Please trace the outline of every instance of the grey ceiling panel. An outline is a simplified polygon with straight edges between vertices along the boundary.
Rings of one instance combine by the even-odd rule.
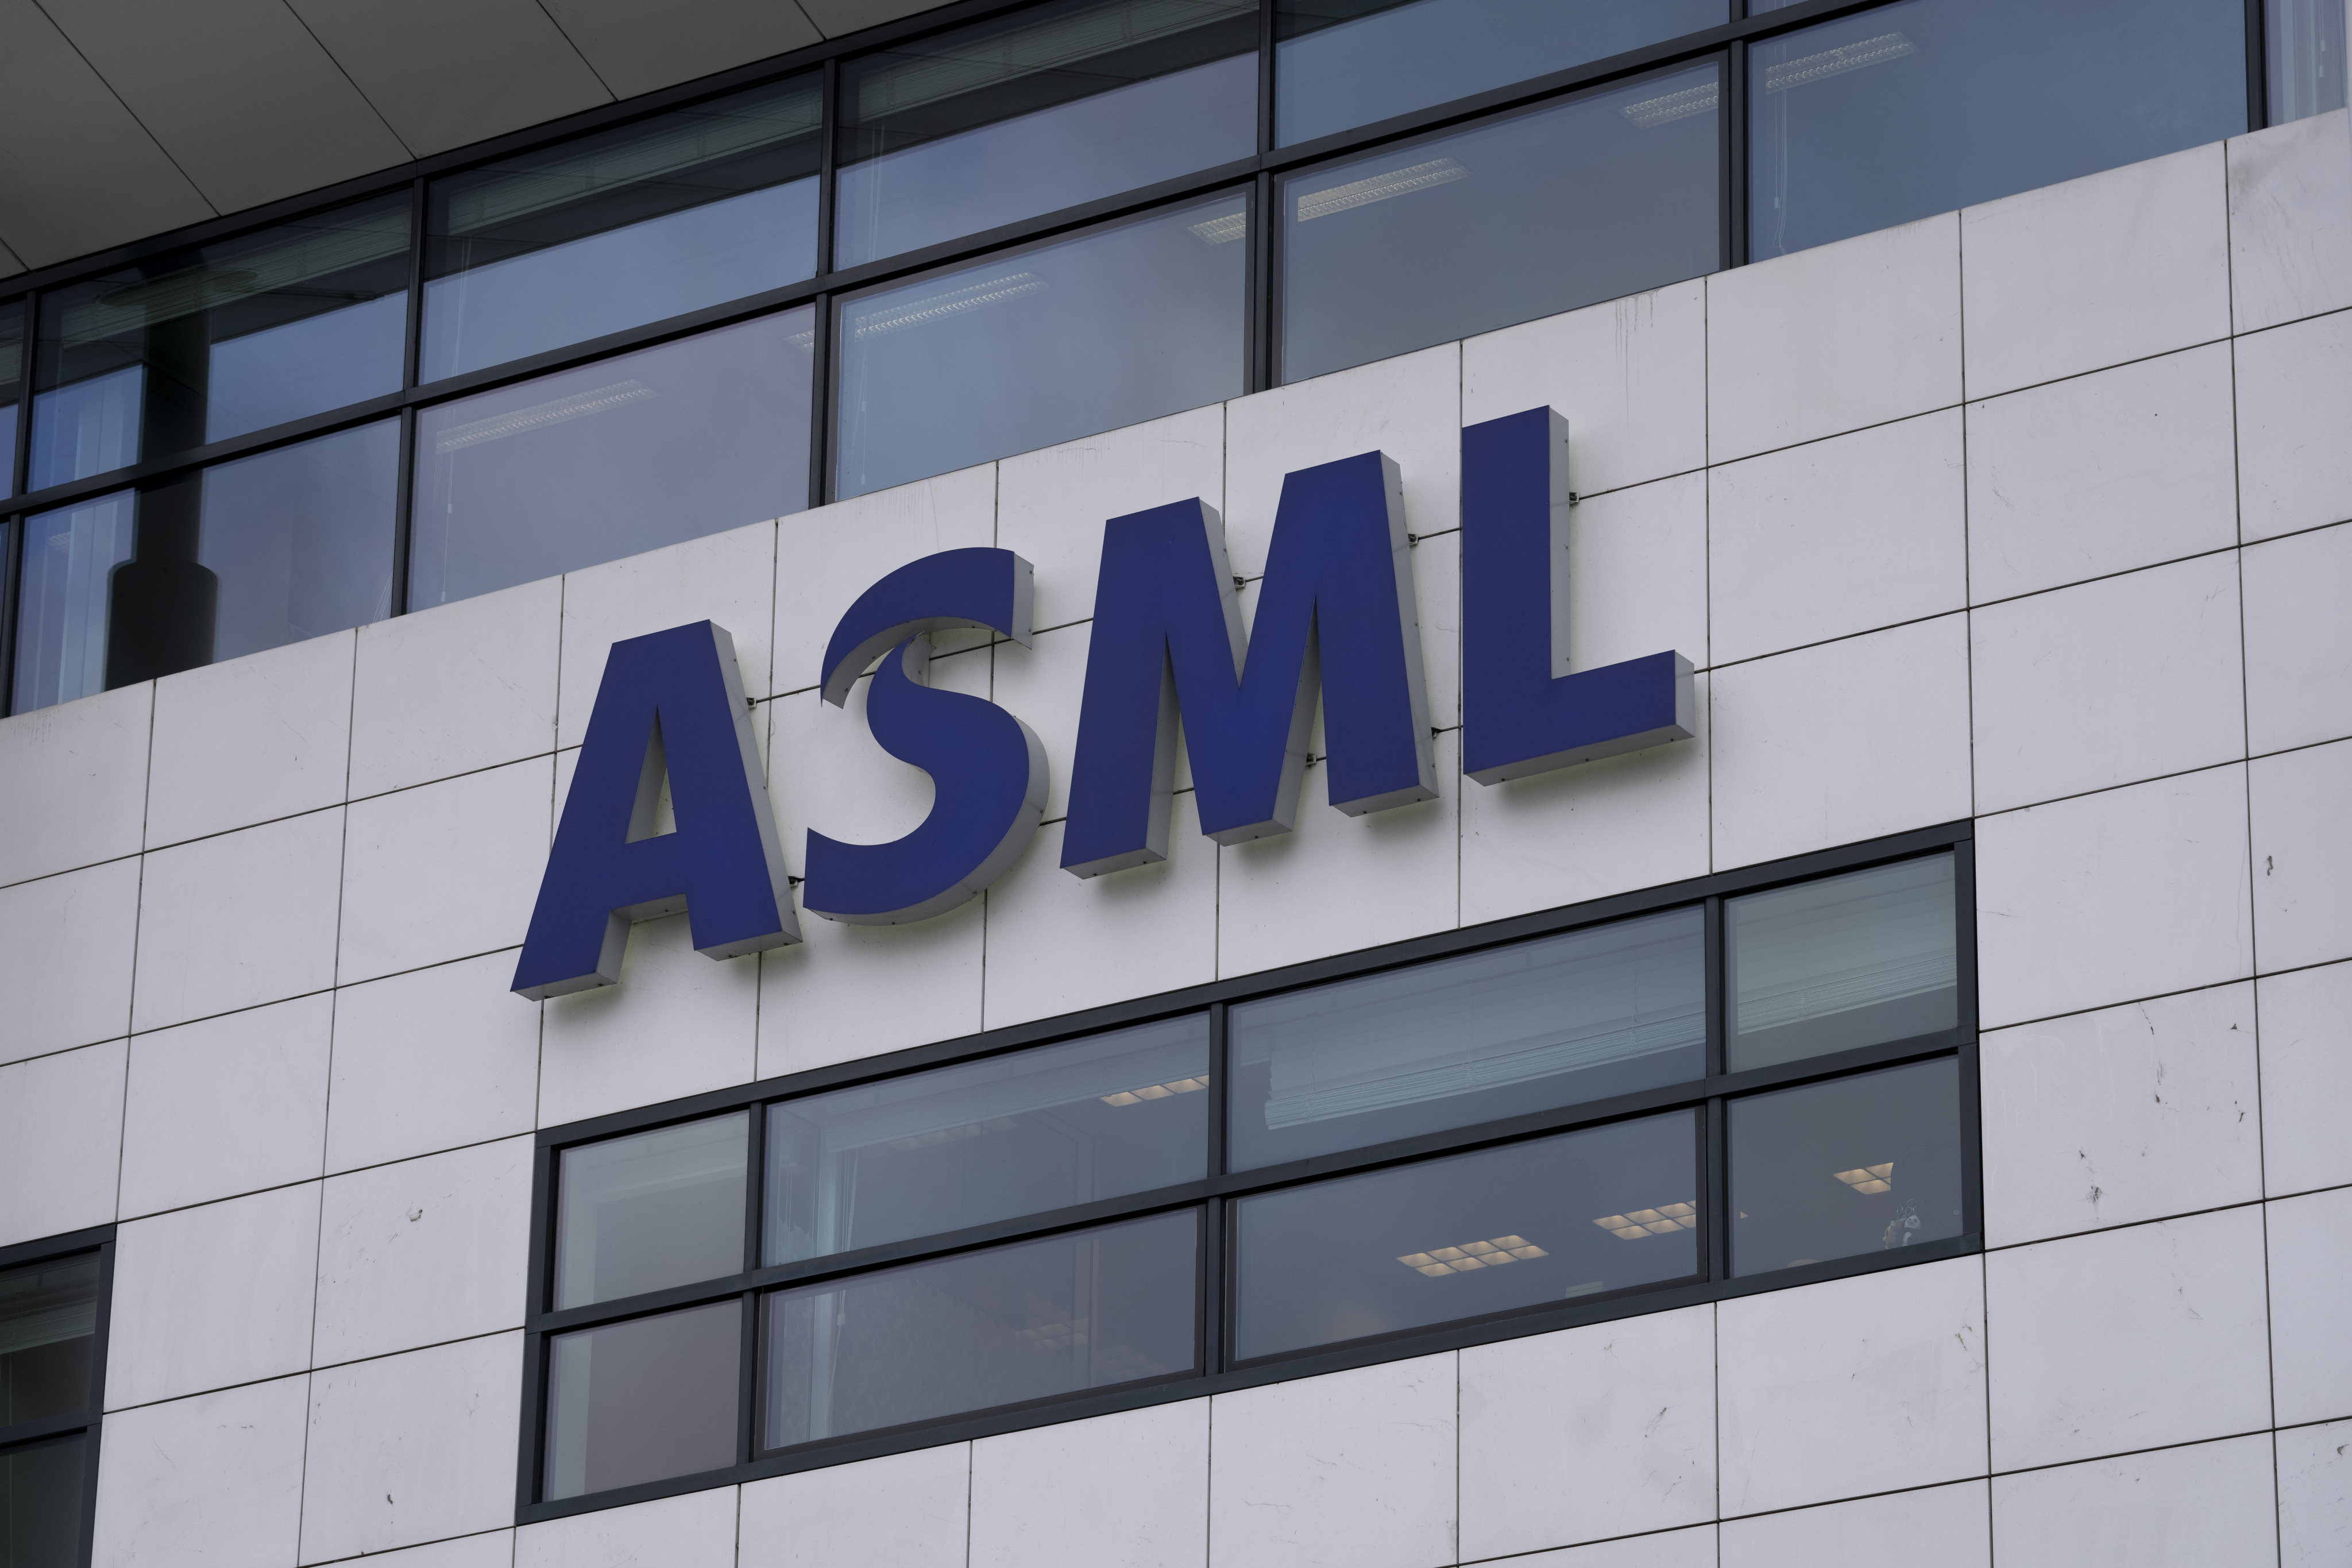
[[[610,100],[612,95],[544,11],[532,0],[288,0],[295,11],[404,141],[421,156],[543,122]]]
[[[214,205],[226,213],[309,191],[406,161],[413,155],[281,0],[41,0],[47,14]]]
[[[10,276],[26,270],[26,264],[4,245],[0,245],[0,277]]]
[[[541,0],[549,13],[615,94],[625,98],[818,43],[823,36],[796,5],[776,0],[667,0],[658,6],[641,0]]]
[[[942,0],[801,0],[802,7],[828,38],[935,8]]]
[[[47,17],[29,0],[0,0],[0,239],[29,266],[43,266],[213,216],[215,211]]]

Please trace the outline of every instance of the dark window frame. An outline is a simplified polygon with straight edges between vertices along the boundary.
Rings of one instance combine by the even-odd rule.
[[[540,1131],[536,1144],[515,1519],[525,1523],[1072,1420],[1787,1288],[1977,1254],[1983,1250],[1972,822],[1961,821],[850,1061]],[[1088,1204],[560,1310],[551,1310],[558,1152],[566,1147],[1205,1009],[1210,1016],[1212,1079],[1206,1179]],[[1228,1098],[1226,1008],[1256,997],[1694,904],[1706,910],[1706,1077],[1673,1085],[1237,1173],[1223,1170]],[[1230,1361],[1234,1228],[1226,1210],[1242,1195],[1684,1108],[1696,1111],[1699,1191],[1705,1214],[1698,1276],[1238,1363]],[[754,1427],[765,1368],[759,1353],[761,1300],[773,1289],[1071,1231],[1107,1221],[1188,1209],[1200,1213],[1205,1238],[1195,1312],[1201,1358],[1197,1371],[761,1452]],[[1916,1247],[1735,1278],[1728,1269],[1725,1103],[1741,1095],[1938,1057],[1959,1063],[1962,1234]],[[1949,1031],[1727,1074],[1722,905],[1731,896],[1940,851],[1953,854],[1958,1021]],[[556,1332],[735,1298],[744,1312],[735,1465],[553,1501],[541,1500],[549,1339]],[[754,1114],[747,1165],[744,1258],[759,1259],[766,1117]]]
[[[54,1261],[86,1253],[96,1253],[99,1266],[96,1321],[88,1405],[83,1409],[32,1421],[0,1426],[0,1457],[37,1443],[79,1435],[84,1438],[82,1491],[77,1562],[86,1568],[91,1558],[99,1476],[116,1227],[112,1224],[0,1247],[0,1270]]]

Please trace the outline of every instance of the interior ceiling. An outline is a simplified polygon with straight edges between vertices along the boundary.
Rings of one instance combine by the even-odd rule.
[[[173,228],[270,202],[929,9],[936,0],[0,0],[0,277],[69,259]]]

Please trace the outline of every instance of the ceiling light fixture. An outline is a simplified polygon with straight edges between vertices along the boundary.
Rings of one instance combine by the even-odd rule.
[[[1638,128],[1645,130],[1698,114],[1713,111],[1718,105],[1719,89],[1715,81],[1706,83],[1670,93],[1628,103],[1622,106],[1621,112]]]
[[[1437,1278],[1452,1274],[1474,1272],[1487,1268],[1549,1256],[1548,1251],[1519,1236],[1512,1235],[1399,1257],[1398,1261],[1425,1277]]]
[[[1857,1193],[1871,1194],[1885,1193],[1891,1189],[1891,1174],[1895,1164],[1889,1162],[1872,1166],[1833,1173],[1834,1178]]]
[[[855,320],[851,336],[857,341],[923,324],[975,309],[1042,291],[1048,285],[1032,272],[1023,271],[935,294],[902,304],[877,308]]]
[[[1362,205],[1389,199],[1466,177],[1469,171],[1451,157],[1442,157],[1297,196],[1297,219],[1302,223]]]
[[[1244,208],[1188,226],[1191,231],[1207,244],[1221,245],[1243,239],[1246,234],[1246,209]]]
[[[633,379],[453,426],[439,433],[435,439],[435,452],[444,454],[598,413],[655,396],[655,390]]]
[[[1765,91],[1775,92],[1810,84],[1839,74],[1916,54],[1918,47],[1902,33],[1894,32],[1798,58],[1766,67]]]
[[[1104,1104],[1119,1107],[1194,1092],[1205,1089],[1210,1081],[1204,1075],[1139,1088],[1098,1097]]]
[[[1695,1205],[1689,1203],[1674,1203],[1653,1209],[1648,1208],[1595,1218],[1592,1223],[1622,1239],[1633,1240],[1654,1235],[1664,1235],[1685,1229],[1696,1229],[1697,1215]]]

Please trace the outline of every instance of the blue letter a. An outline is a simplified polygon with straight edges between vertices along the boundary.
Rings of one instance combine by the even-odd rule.
[[[716,960],[738,956],[800,941],[731,639],[725,630],[706,620],[612,645],[511,989],[534,1001],[616,983],[631,922],[686,910],[697,950]],[[665,775],[668,781],[677,828],[656,836],[653,820]]]

